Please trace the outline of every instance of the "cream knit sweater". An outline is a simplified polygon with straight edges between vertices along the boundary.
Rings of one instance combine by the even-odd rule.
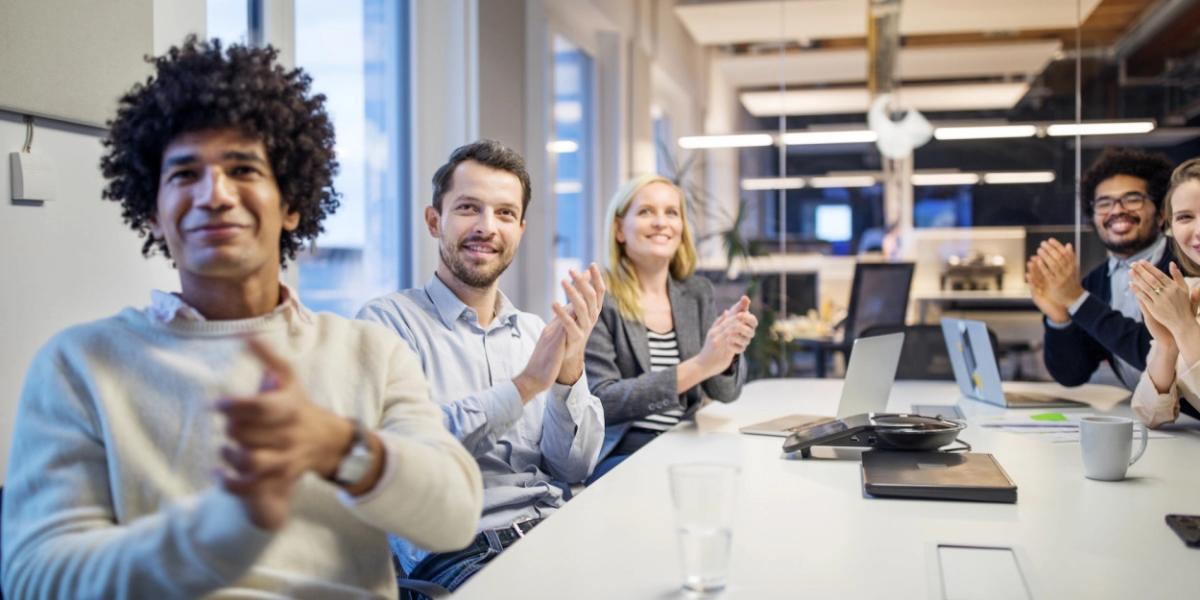
[[[68,329],[49,342],[32,363],[20,401],[4,496],[2,576],[7,598],[159,598],[236,595],[238,588],[264,590],[291,597],[397,596],[386,532],[395,533],[435,552],[456,549],[471,541],[481,510],[481,481],[476,463],[443,427],[441,412],[431,403],[418,360],[400,338],[376,325],[308,311],[297,305],[264,317],[235,321],[154,320],[144,311],[128,309],[113,317]],[[309,472],[296,485],[291,521],[277,533],[259,530],[248,520],[238,501],[215,483],[214,470],[220,468],[218,449],[224,443],[223,424],[211,404],[221,395],[253,393],[261,383],[262,366],[244,347],[244,336],[257,336],[292,364],[314,402],[339,415],[360,419],[383,439],[387,454],[384,475],[374,490],[356,499]]]

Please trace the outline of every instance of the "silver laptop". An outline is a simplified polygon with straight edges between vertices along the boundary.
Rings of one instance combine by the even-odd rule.
[[[855,339],[847,368],[836,417],[809,415],[791,415],[743,427],[738,431],[748,434],[786,437],[795,431],[813,424],[859,414],[885,411],[903,345],[904,333],[894,334]]]
[[[980,321],[948,318],[942,318],[941,324],[956,381],[965,397],[1003,407],[1010,408],[1082,407],[1087,404],[1063,398],[1040,394],[1004,392],[996,360],[994,356],[986,324]]]

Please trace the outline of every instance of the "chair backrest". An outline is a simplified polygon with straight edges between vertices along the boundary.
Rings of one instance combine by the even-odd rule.
[[[786,273],[786,280],[786,311],[786,315],[804,315],[811,309],[817,308],[817,273]],[[780,310],[780,273],[764,273],[757,276],[762,292],[761,297],[764,304],[774,310]]]
[[[857,262],[852,283],[849,306],[844,329],[844,340],[854,340],[860,333],[874,325],[903,325],[906,321],[909,298],[915,263],[907,262],[886,263],[870,262]]]
[[[895,380],[946,380],[953,381],[955,377],[942,329],[939,324],[905,325],[874,325],[863,331],[860,337],[870,337],[900,332],[904,332],[905,336]],[[998,350],[998,339],[989,327],[988,333],[994,353]]]

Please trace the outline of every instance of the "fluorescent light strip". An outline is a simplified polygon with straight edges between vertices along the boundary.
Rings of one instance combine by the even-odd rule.
[[[581,193],[583,190],[582,182],[575,180],[556,181],[553,188],[556,195],[568,195]]]
[[[1151,121],[1130,121],[1128,122],[1081,123],[1061,123],[1048,125],[1046,134],[1053,137],[1101,135],[1141,134],[1155,130],[1155,123]]]
[[[800,189],[805,187],[804,179],[799,177],[787,177],[785,178],[746,178],[741,180],[741,189],[746,191],[763,190],[796,189]]]
[[[877,184],[876,176],[866,175],[843,175],[841,176],[819,176],[810,178],[809,183],[813,188],[853,188],[870,187]]]
[[[949,173],[913,173],[911,181],[914,186],[958,185],[972,185],[977,184],[980,180],[980,176],[976,173],[962,173],[953,172]]]
[[[990,172],[983,175],[984,182],[988,184],[1016,184],[1039,183],[1049,183],[1055,181],[1056,177],[1054,171],[1034,171],[1032,172]]]
[[[680,147],[688,149],[752,147],[768,146],[774,143],[774,138],[769,134],[733,134],[727,135],[687,136],[679,138],[678,143]]]
[[[857,143],[868,143],[875,142],[879,136],[874,131],[862,129],[862,130],[824,131],[809,131],[785,133],[781,138],[785,145],[811,145]]]
[[[578,146],[577,142],[570,140],[556,140],[548,143],[546,147],[548,152],[558,154],[574,153],[578,151]]]
[[[942,140],[996,139],[1003,138],[1023,138],[1032,137],[1037,134],[1037,127],[1033,125],[1003,125],[999,126],[972,126],[950,127],[937,127],[934,132],[935,139]]]

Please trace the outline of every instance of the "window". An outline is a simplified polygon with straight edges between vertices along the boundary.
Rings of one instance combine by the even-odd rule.
[[[341,168],[334,185],[342,195],[339,210],[324,222],[325,230],[314,246],[299,256],[300,297],[310,308],[352,316],[368,300],[410,284],[405,261],[401,260],[401,235],[406,229],[407,143],[407,3],[390,0],[361,0],[336,4],[317,0],[295,0],[296,62],[313,77],[313,91],[325,94],[337,135],[336,154]]]
[[[554,90],[553,125],[554,139],[548,144],[554,176],[553,195],[556,209],[555,260],[555,272],[557,280],[565,278],[568,269],[579,269],[592,260],[592,240],[594,220],[592,214],[594,191],[592,180],[592,95],[593,61],[585,52],[559,36],[555,36],[553,83]],[[562,300],[563,293],[559,288],[557,292]]]
[[[246,44],[250,39],[250,25],[249,21],[250,7],[250,0],[207,0],[206,6],[207,38],[218,38],[226,45],[236,43]]]

